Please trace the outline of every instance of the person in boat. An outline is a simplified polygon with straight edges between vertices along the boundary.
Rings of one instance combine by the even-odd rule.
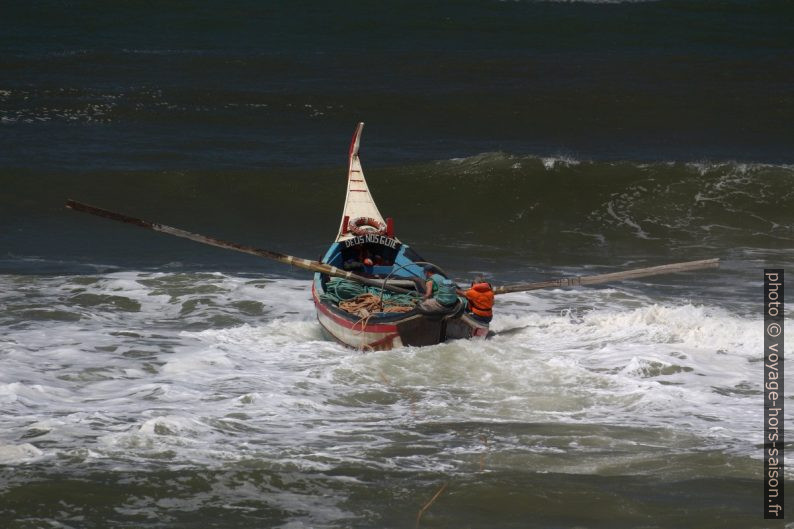
[[[355,271],[360,274],[367,274],[371,272],[371,267],[375,264],[371,256],[370,250],[366,246],[362,245],[358,247],[358,256],[346,260],[343,264],[343,269],[350,271]]]
[[[488,323],[492,320],[493,314],[494,293],[491,286],[482,275],[478,275],[472,283],[471,287],[467,290],[456,290],[457,294],[467,299],[467,308],[470,312],[470,316],[477,321],[484,323]]]
[[[436,272],[432,265],[425,265],[424,269],[425,275],[425,290],[423,298],[420,304],[420,308],[428,312],[445,312],[449,311],[458,303],[458,299],[455,287],[451,280]]]

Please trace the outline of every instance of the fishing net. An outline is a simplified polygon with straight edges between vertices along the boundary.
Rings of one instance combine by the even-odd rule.
[[[378,312],[407,312],[413,309],[420,298],[419,293],[394,293],[375,287],[368,287],[359,283],[339,278],[333,278],[326,284],[325,293],[320,295],[321,300],[331,302],[350,313],[360,315]]]

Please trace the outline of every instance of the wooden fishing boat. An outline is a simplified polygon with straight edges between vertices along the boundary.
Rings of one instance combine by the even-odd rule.
[[[312,295],[321,327],[333,339],[347,346],[364,350],[388,350],[396,347],[433,345],[452,339],[488,337],[489,325],[467,311],[463,299],[442,312],[420,303],[425,282],[424,266],[431,265],[435,272],[451,280],[440,267],[428,263],[414,250],[395,236],[393,219],[383,219],[371,195],[359,160],[359,149],[363,122],[356,127],[349,151],[346,198],[342,218],[336,237],[320,262],[220,239],[153,222],[68,199],[65,204],[67,208],[200,243],[252,255],[313,272]],[[717,268],[720,260],[715,258],[603,274],[497,286],[493,288],[494,295],[550,288],[561,288],[601,284],[671,273]]]
[[[321,260],[325,264],[340,269],[354,270],[357,275],[383,282],[380,289],[376,286],[370,287],[373,296],[381,300],[364,309],[346,310],[336,296],[328,296],[329,285],[334,281],[329,274],[321,272],[315,273],[312,288],[312,295],[320,325],[330,337],[350,347],[368,350],[387,350],[395,347],[432,345],[452,339],[488,336],[488,324],[478,320],[465,310],[465,305],[462,301],[445,312],[424,311],[421,305],[408,302],[399,312],[393,312],[388,303],[382,301],[384,293],[399,289],[413,293],[417,300],[424,289],[424,267],[428,264],[415,250],[395,236],[393,220],[382,216],[370,193],[359,158],[359,149],[363,124],[359,122],[352,139],[349,152],[346,198],[341,221],[336,237]],[[436,272],[446,277],[440,267],[434,267]]]

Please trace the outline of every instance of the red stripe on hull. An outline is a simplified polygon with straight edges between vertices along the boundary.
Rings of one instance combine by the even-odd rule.
[[[410,338],[408,343],[402,342],[406,337],[401,335],[397,327],[398,323],[417,318],[415,314],[390,324],[363,324],[359,321],[354,321],[337,314],[320,300],[314,283],[312,289],[312,296],[317,311],[318,321],[325,331],[342,344],[356,349],[369,350],[387,350],[405,345],[431,345],[419,335]],[[458,320],[454,320],[467,327],[469,331],[461,334],[457,331],[453,336],[447,335],[447,339],[479,337],[486,337],[488,333],[488,326],[475,322],[467,316],[463,316]],[[416,339],[419,343],[412,343]]]
[[[318,295],[313,284],[312,287],[312,296],[317,310],[322,312],[336,323],[349,329],[354,330],[361,330],[361,324],[357,322],[352,322],[345,318],[334,313],[333,311],[323,304]],[[396,324],[370,324],[365,325],[365,332],[375,332],[379,333],[390,332],[397,333],[397,328]]]

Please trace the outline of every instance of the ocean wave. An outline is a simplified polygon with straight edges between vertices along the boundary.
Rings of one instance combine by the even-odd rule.
[[[566,155],[540,156],[490,152],[474,156],[424,163],[365,169],[372,193],[385,215],[394,218],[398,237],[429,257],[460,262],[466,269],[514,266],[510,261],[580,264],[614,263],[617,256],[638,256],[658,260],[673,255],[681,260],[719,256],[743,259],[747,251],[767,251],[769,255],[789,247],[794,235],[794,166],[730,161],[667,161],[651,162],[587,160]],[[217,270],[218,263],[240,264],[243,257],[172,244],[160,238],[85,218],[61,207],[67,196],[120,212],[235,241],[302,256],[314,256],[323,251],[334,228],[338,218],[344,191],[343,168],[314,170],[128,172],[84,172],[68,174],[3,172],[14,197],[5,203],[11,226],[4,235],[10,242],[0,264],[7,268],[53,269],[74,267],[68,263],[103,263],[118,267],[125,262],[180,263],[183,268],[194,269],[201,263]],[[56,237],[55,253],[23,236],[32,224]],[[30,203],[47,205],[32,219]],[[144,236],[154,251],[137,251]],[[290,218],[300,210],[300,220],[274,223],[273,219]],[[71,236],[57,235],[65,229]]]
[[[538,155],[530,154],[518,154],[501,151],[479,153],[471,156],[454,158],[435,162],[439,167],[443,167],[446,163],[464,167],[502,168],[507,164],[516,169],[524,168],[523,162],[533,166],[542,165],[545,169],[563,168],[584,165],[611,167],[634,167],[641,170],[662,170],[666,168],[671,171],[680,172],[682,168],[703,176],[715,172],[727,172],[735,174],[750,174],[759,170],[782,170],[794,172],[794,164],[778,164],[763,162],[754,162],[731,160],[657,160],[653,161],[633,160],[609,160],[577,157],[570,154]]]
[[[16,465],[36,461],[44,456],[44,452],[33,445],[29,443],[15,445],[0,445],[0,465]]]
[[[120,468],[196,467],[221,470],[253,466],[281,472],[320,473],[359,467],[375,472],[442,472],[456,477],[487,464],[490,472],[506,471],[518,464],[535,472],[598,473],[647,474],[649,454],[670,459],[707,451],[744,459],[757,458],[756,411],[763,365],[757,361],[759,319],[702,302],[666,301],[649,292],[613,288],[540,291],[499,296],[491,338],[366,354],[345,348],[322,337],[308,293],[311,282],[213,273],[131,271],[68,276],[0,276],[4,305],[37,304],[81,312],[80,322],[49,320],[27,321],[15,311],[0,333],[0,353],[4,358],[0,395],[4,410],[0,463],[20,467],[46,459]],[[138,311],[124,311],[106,302],[85,304],[86,292],[101,301],[114,296],[138,301]],[[744,469],[708,465],[682,474],[707,472],[745,477]],[[251,311],[251,303],[278,304],[277,312]],[[186,314],[181,308],[197,300],[204,308]],[[651,465],[665,475],[681,475],[683,471]],[[216,320],[219,311],[238,323]]]

